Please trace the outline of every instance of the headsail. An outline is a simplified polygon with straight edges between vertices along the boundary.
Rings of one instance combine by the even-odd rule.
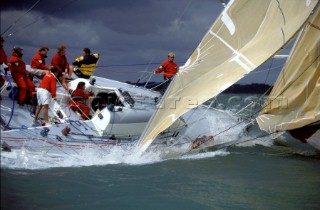
[[[283,131],[295,129],[314,123],[320,120],[320,8],[319,6],[311,18],[306,23],[298,40],[293,48],[292,53],[277,80],[269,96],[265,105],[257,119],[257,121],[261,129],[271,133],[275,133],[279,131]]]
[[[167,90],[165,95],[162,100],[160,105],[140,139],[139,145],[139,149],[143,151],[148,147],[159,133],[167,128],[179,117],[192,108],[196,107],[211,98],[219,94],[265,61],[277,51],[293,36],[306,20],[315,6],[318,0],[308,0],[304,1],[298,0],[289,1],[285,0],[242,0],[240,1],[230,0],[227,6],[207,33],[186,63],[180,70]]]

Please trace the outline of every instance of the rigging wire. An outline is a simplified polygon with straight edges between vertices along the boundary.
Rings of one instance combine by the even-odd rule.
[[[1,36],[3,36],[3,34],[4,34],[9,30],[17,23],[27,14],[35,7],[38,5],[41,0],[38,0],[34,5],[21,16],[15,21],[14,22],[14,23],[9,26],[2,34],[1,32]]]
[[[42,16],[38,16],[34,21],[19,28],[15,31],[11,33],[6,36],[7,37],[11,36],[27,28],[41,20],[45,19],[48,15],[47,16],[43,15]],[[50,15],[57,13],[56,12],[63,10],[61,9],[64,8],[68,6],[78,0],[70,0],[61,6],[52,10],[47,14],[51,14]],[[23,16],[19,18],[19,20],[25,15],[31,11],[41,0],[37,0],[39,1],[29,9]],[[2,36],[4,34],[15,25],[17,21],[15,23],[10,26],[0,35]]]
[[[292,83],[288,85],[285,89],[282,89],[284,90],[280,92],[279,95],[275,96],[271,101],[270,99],[270,102],[264,105],[266,106],[263,107],[267,107],[268,106],[279,97],[293,85],[306,71],[307,73],[307,71],[320,57],[320,55],[318,55],[310,64],[310,65],[306,67],[304,71],[302,71],[300,75],[298,75],[296,79],[292,81]],[[284,75],[282,73],[282,79],[284,79]],[[258,112],[254,113],[257,114]],[[261,110],[258,111],[260,112]]]
[[[293,83],[297,81],[312,65],[319,59],[320,55],[318,55],[310,65],[306,67],[306,69],[286,88],[277,96],[273,98],[274,99],[270,100],[271,101],[263,106],[266,107],[268,106],[282,94],[290,87],[294,84]],[[217,136],[233,128],[234,127],[239,126],[243,121],[244,123],[245,119],[242,120],[238,122],[240,123],[235,124],[235,125],[228,128],[214,135],[215,136]],[[262,109],[259,110],[254,112],[253,112],[251,116],[249,118],[251,119],[261,111]],[[270,135],[274,133],[277,133],[277,131],[267,134]],[[265,94],[269,91],[272,87],[270,87],[269,90],[267,90]],[[261,100],[261,97],[260,98]]]
[[[271,62],[267,71],[267,74],[265,79],[264,84],[266,84],[270,71],[273,64],[274,58],[275,57],[272,57]]]
[[[275,100],[289,88],[307,71],[317,60],[320,56],[319,54],[310,65],[306,67],[306,69],[299,75],[298,76],[295,80],[293,80],[291,84],[281,92],[280,92],[278,96],[274,97],[274,99],[270,100],[270,102],[263,107],[265,107],[269,105]],[[315,28],[319,30],[319,28],[315,27],[314,26],[312,23],[308,22],[310,26]],[[284,79],[284,75],[282,74],[283,77],[281,78]]]
[[[264,106],[265,107],[269,105],[275,100],[290,87],[291,87],[291,85],[299,79],[319,58],[320,56],[319,54],[310,65],[306,67],[306,69],[285,89],[277,96]],[[243,119],[239,121],[238,122],[238,123],[227,128],[213,135],[215,137],[220,135],[230,130],[235,127],[240,126],[240,124],[244,123],[247,119]],[[277,133],[277,131],[273,131],[275,132],[269,133],[268,134],[258,137],[257,137],[247,140],[248,141],[263,137],[269,136],[275,133]],[[262,109],[259,110],[254,112],[253,112],[251,116],[249,118],[251,119],[261,111]],[[273,87],[271,87],[262,95],[264,95]],[[231,146],[235,144],[237,144],[237,142],[234,143],[225,147]],[[258,101],[261,100],[262,97],[260,97]],[[250,122],[253,123],[253,121]],[[241,143],[243,142],[238,142]]]
[[[140,65],[149,65],[153,63],[148,63],[150,64],[137,64]],[[268,76],[269,74],[269,72],[270,68],[268,71]],[[98,67],[102,67],[104,66],[100,66]],[[189,3],[190,5],[191,0]],[[39,2],[41,0],[37,1]],[[272,62],[273,64],[273,59]],[[122,65],[117,65],[120,66]],[[113,66],[115,66],[114,64]],[[124,66],[123,64],[122,66]],[[109,64],[109,66],[110,66],[110,65]],[[106,66],[105,65],[105,67],[106,67]],[[301,75],[300,74],[300,76],[301,76]],[[267,78],[266,79],[267,81]],[[297,79],[298,79],[298,78],[297,77]]]

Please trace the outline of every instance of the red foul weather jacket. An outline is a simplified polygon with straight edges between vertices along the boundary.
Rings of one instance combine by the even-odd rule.
[[[57,52],[53,57],[51,61],[51,65],[54,66],[56,66],[58,69],[60,73],[65,72],[65,69],[69,69],[69,64],[67,60],[66,56],[62,56]]]
[[[4,64],[2,63],[8,64],[8,61],[7,56],[3,48],[3,46],[0,50],[0,64]]]
[[[50,70],[50,69],[47,65],[46,67],[45,59],[44,55],[41,54],[39,50],[32,59],[31,62],[31,68],[46,70]]]
[[[90,94],[86,94],[83,89],[78,88],[72,93],[72,97],[74,97],[79,96],[83,98],[83,100],[89,99],[88,98],[92,95]],[[73,102],[71,101],[70,101],[71,103]]]
[[[166,60],[160,65],[164,68],[160,68],[156,69],[156,73],[161,73],[163,70],[164,74],[164,77],[169,78],[170,78],[175,75],[178,71],[178,66],[174,62],[169,60]]]
[[[12,56],[9,61],[9,63],[11,63],[10,67],[9,65],[10,71],[13,77],[18,76],[26,76],[27,74],[26,65],[23,61],[21,57],[19,57],[17,53],[13,52],[12,55]]]

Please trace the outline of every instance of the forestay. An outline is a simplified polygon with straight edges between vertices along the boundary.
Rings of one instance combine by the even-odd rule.
[[[314,0],[246,0],[237,1],[231,0],[207,33],[186,63],[180,70],[167,90],[162,100],[159,108],[154,114],[140,139],[139,146],[139,151],[145,151],[159,133],[167,128],[179,117],[189,110],[196,107],[211,98],[219,94],[265,61],[279,50],[300,28],[309,16],[318,1]]]
[[[266,131],[272,133],[300,128],[320,120],[320,6],[311,18],[307,22],[302,30],[302,33],[292,51],[291,55],[288,60],[277,80],[272,91],[269,96],[265,105],[257,119],[257,121],[261,129]]]

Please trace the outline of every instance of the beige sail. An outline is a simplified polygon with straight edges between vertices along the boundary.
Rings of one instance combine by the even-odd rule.
[[[243,0],[239,1],[231,0],[228,4],[186,63],[180,70],[167,90],[161,102],[161,105],[152,118],[140,139],[138,147],[142,152],[147,148],[160,132],[166,129],[178,118],[189,110],[196,107],[211,98],[219,94],[265,61],[283,46],[297,31],[303,24],[309,16],[318,1],[316,0]]]
[[[320,120],[320,7],[318,7],[314,14],[309,19],[302,30],[302,33],[294,47],[290,56],[276,82],[272,91],[269,96],[265,105],[257,119],[260,128],[268,132],[273,133],[300,128],[318,121]]]

